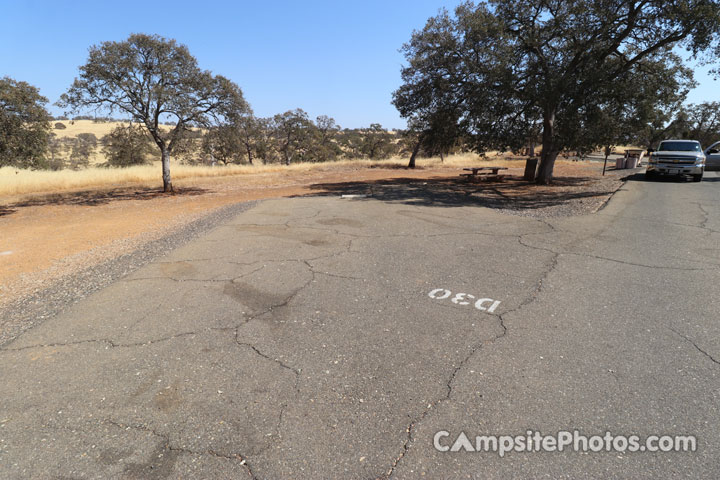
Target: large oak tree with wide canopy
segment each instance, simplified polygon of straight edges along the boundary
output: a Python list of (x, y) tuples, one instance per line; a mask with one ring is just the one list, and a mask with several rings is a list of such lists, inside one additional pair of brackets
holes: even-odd
[[(415, 32), (403, 49), (409, 64), (402, 71), (403, 84), (394, 94), (393, 103), (418, 131), (430, 134), (438, 119), (453, 125), (443, 130), (469, 138), (473, 148), (480, 152), (490, 149), (515, 149), (524, 145), (533, 131), (541, 131), (542, 153), (537, 179), (539, 183), (550, 183), (556, 157), (562, 150), (590, 143), (602, 144), (608, 138), (594, 140), (593, 135), (604, 131), (598, 122), (607, 120), (609, 114), (634, 103), (647, 103), (652, 97), (660, 101), (668, 86), (686, 87), (692, 80), (692, 71), (684, 67), (684, 56), (703, 63), (717, 57), (720, 26), (720, 7), (716, 0), (659, 0), (637, 1), (601, 0), (493, 0), (485, 3), (468, 2), (459, 6), (452, 15), (445, 10), (430, 19), (422, 30)], [(627, 95), (634, 91), (643, 96), (643, 102), (636, 102)], [(624, 114), (643, 114), (640, 110)]]
[[(201, 69), (187, 47), (172, 40), (155, 35), (133, 34), (126, 41), (114, 42), (110, 41), (90, 48), (87, 63), (80, 67), (80, 75), (57, 104), (63, 107), (69, 107), (74, 111), (87, 108), (112, 112), (119, 111), (145, 127), (161, 153), (163, 185), (165, 193), (173, 190), (170, 172), (170, 156), (182, 140), (187, 130), (193, 127), (206, 127), (247, 111), (248, 107), (238, 86), (226, 78)], [(168, 123), (172, 124), (166, 128), (162, 125)]]

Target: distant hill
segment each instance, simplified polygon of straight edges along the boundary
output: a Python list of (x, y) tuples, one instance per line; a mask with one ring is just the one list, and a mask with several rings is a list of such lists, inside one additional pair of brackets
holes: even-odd
[[(101, 121), (97, 122), (93, 120), (51, 120), (51, 132), (60, 140), (77, 137), (79, 134), (88, 133), (93, 134), (97, 138), (98, 146), (90, 157), (89, 162), (91, 166), (105, 163), (106, 159), (102, 152), (102, 146), (101, 141), (104, 136), (108, 134), (116, 127), (122, 125), (128, 125), (128, 122), (118, 121)], [(70, 152), (59, 152), (60, 158), (67, 158)], [(57, 123), (62, 124), (67, 128), (61, 129), (54, 128)], [(168, 130), (172, 127), (162, 125), (162, 130)], [(158, 160), (160, 155), (158, 149)]]

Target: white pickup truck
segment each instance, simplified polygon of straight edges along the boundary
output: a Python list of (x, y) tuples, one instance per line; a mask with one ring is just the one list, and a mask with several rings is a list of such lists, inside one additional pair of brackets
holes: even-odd
[(695, 182), (701, 182), (705, 169), (706, 157), (699, 142), (694, 140), (665, 140), (660, 143), (657, 150), (649, 150), (650, 154), (646, 171), (646, 177), (651, 179), (661, 175), (686, 176), (691, 176)]

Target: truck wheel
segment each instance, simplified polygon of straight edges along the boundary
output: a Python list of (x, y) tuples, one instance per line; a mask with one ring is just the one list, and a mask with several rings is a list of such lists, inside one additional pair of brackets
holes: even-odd
[(693, 181), (696, 182), (701, 182), (703, 177), (703, 174), (696, 174), (698, 175), (693, 175)]
[(652, 181), (656, 179), (656, 177), (655, 173), (648, 171), (646, 171), (645, 175), (645, 179), (649, 181)]

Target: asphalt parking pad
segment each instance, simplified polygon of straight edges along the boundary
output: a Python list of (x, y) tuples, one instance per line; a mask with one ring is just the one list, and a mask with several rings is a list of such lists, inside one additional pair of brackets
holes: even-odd
[[(621, 192), (599, 214), (552, 219), (515, 216), (465, 203), (399, 196), (390, 199), (322, 197), (267, 201), (76, 304), (1, 349), (0, 376), (4, 382), (0, 407), (0, 477), (241, 478), (426, 478), (589, 477), (625, 476), (655, 478), (683, 470), (698, 478), (714, 478), (718, 468), (718, 359), (716, 226), (716, 191), (708, 181), (692, 189), (698, 204), (686, 215), (674, 199), (691, 195), (685, 186), (638, 184)], [(657, 454), (555, 452), (499, 454), (440, 451), (432, 442), (438, 432), (449, 431), (446, 447), (460, 431), (473, 435), (518, 435), (532, 429), (549, 435), (576, 428), (588, 434), (698, 435), (698, 452)], [(632, 240), (644, 239), (655, 252)]]
[[(102, 439), (117, 430), (116, 463), (103, 463), (101, 456), (80, 465), (92, 472), (131, 474), (164, 448), (181, 458), (243, 459), (243, 470), (268, 479), (303, 471), (316, 478), (343, 475), (367, 477), (384, 475), (405, 449), (409, 427), (449, 395), (449, 383), (471, 356), (505, 332), (502, 318), (533, 295), (553, 255), (521, 246), (521, 236), (545, 233), (551, 227), (537, 220), (516, 218), (473, 207), (420, 207), (367, 200), (314, 198), (268, 201), (123, 279), (21, 337), (0, 354), (4, 366), (30, 362), (30, 368), (10, 368), (1, 375), (17, 396), (2, 406), (5, 428), (21, 425), (27, 442), (49, 429), (88, 431)], [(87, 446), (59, 438), (36, 455), (46, 459), (62, 448), (72, 453)], [(176, 461), (157, 470), (202, 475), (215, 468), (193, 470)], [(152, 434), (145, 444), (123, 439), (135, 435)], [(16, 417), (19, 411), (33, 411), (33, 416)]]
[[(238, 345), (232, 336), (221, 330), (177, 337), (161, 342), (129, 346), (114, 346), (102, 341), (24, 349), (3, 353), (0, 374), (11, 388), (5, 390), (0, 415), (4, 435), (14, 431), (12, 442), (5, 442), (3, 468), (9, 468), (4, 476), (47, 477), (58, 465), (57, 458), (66, 458), (64, 476), (70, 471), (108, 475), (122, 473), (141, 477), (142, 466), (159, 462), (169, 478), (187, 475), (191, 469), (176, 470), (176, 460), (167, 465), (157, 457), (198, 457), (208, 460), (236, 459), (236, 464), (242, 460), (235, 452), (245, 449), (247, 455), (260, 452), (277, 439), (277, 421), (296, 386), (296, 374), (258, 356), (250, 347)], [(33, 445), (33, 462), (25, 463), (27, 452), (17, 450), (20, 445)], [(113, 460), (102, 454), (104, 450), (116, 452)], [(235, 464), (234, 471), (247, 470)], [(208, 472), (200, 469), (202, 477)]]

